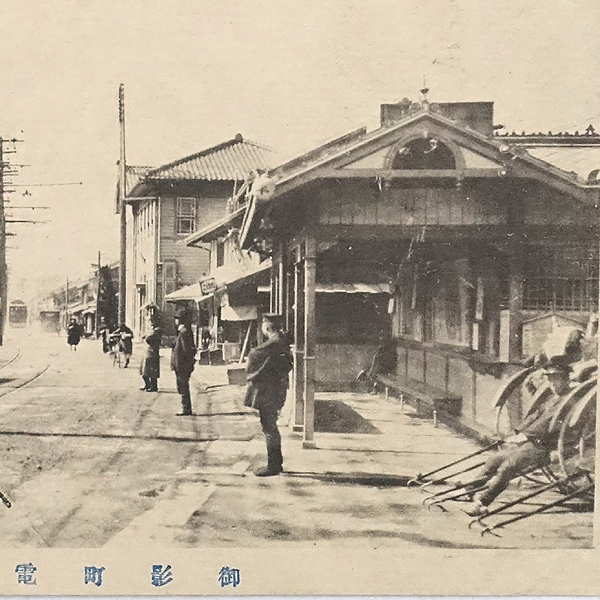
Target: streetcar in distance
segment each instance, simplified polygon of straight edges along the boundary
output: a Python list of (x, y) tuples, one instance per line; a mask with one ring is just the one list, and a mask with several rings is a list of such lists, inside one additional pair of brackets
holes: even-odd
[(27, 305), (23, 302), (19, 300), (14, 300), (9, 306), (9, 310), (8, 321), (10, 326), (14, 328), (23, 328), (27, 326), (28, 312)]
[(61, 316), (60, 311), (56, 310), (43, 310), (39, 312), (39, 320), (42, 330), (46, 332), (55, 333), (59, 333), (60, 331)]

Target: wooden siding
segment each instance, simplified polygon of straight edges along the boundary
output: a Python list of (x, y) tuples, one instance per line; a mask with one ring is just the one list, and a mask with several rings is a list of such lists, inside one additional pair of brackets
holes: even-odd
[(523, 222), (527, 225), (559, 226), (578, 225), (587, 227), (596, 225), (598, 219), (597, 212), (593, 207), (571, 199), (557, 191), (545, 186), (540, 186), (536, 188), (532, 186), (521, 191), (522, 196), (527, 198), (523, 208)]
[(453, 184), (431, 183), (427, 186), (423, 184), (393, 181), (388, 190), (386, 182), (361, 182), (340, 180), (332, 184), (324, 184), (318, 192), (320, 225), (438, 226), (487, 225), (504, 225), (508, 223), (508, 212), (521, 204), (522, 222), (528, 225), (555, 226), (578, 225), (585, 226), (597, 219), (594, 208), (542, 184), (533, 182), (507, 182), (503, 186), (496, 181), (463, 182), (460, 188)]
[[(196, 282), (209, 272), (209, 252), (200, 248), (189, 247), (180, 242), (187, 236), (176, 234), (175, 224), (176, 212), (176, 197), (163, 197), (161, 201), (161, 221), (160, 262), (177, 261), (177, 277), (178, 287), (189, 285)], [(211, 198), (198, 198), (196, 214), (196, 230), (200, 229), (221, 218), (225, 215), (227, 198)]]
[(338, 182), (335, 187), (323, 187), (320, 193), (319, 223), (323, 225), (495, 225), (506, 224), (506, 209), (501, 190), (479, 186), (466, 186), (458, 190), (454, 184), (450, 187), (433, 187), (399, 186), (395, 182), (390, 189), (385, 189), (383, 182), (381, 191), (376, 183), (359, 185)]

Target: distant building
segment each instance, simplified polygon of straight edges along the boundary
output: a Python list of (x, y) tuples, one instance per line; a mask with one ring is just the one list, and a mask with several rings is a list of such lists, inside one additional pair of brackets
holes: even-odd
[[(84, 327), (84, 335), (90, 337), (96, 334), (98, 299), (98, 272), (96, 269), (89, 277), (70, 281), (52, 290), (37, 300), (34, 309), (34, 314), (30, 316), (32, 320), (39, 320), (43, 312), (46, 316), (57, 311), (60, 316), (58, 321), (61, 327), (65, 328), (70, 318), (74, 318)], [(119, 263), (113, 263), (104, 267), (113, 285), (114, 290), (118, 295)]]
[(166, 318), (163, 325), (167, 334), (172, 326), (172, 304), (165, 304), (165, 296), (185, 286), (196, 283), (209, 272), (209, 249), (190, 248), (182, 241), (192, 233), (223, 217), (226, 213), (227, 204), (240, 186), (259, 169), (265, 169), (270, 163), (270, 150), (260, 145), (246, 140), (239, 134), (231, 140), (155, 169), (144, 167), (127, 167), (125, 202), (130, 206), (127, 255), (127, 322), (139, 337), (148, 326), (149, 307), (157, 307)]

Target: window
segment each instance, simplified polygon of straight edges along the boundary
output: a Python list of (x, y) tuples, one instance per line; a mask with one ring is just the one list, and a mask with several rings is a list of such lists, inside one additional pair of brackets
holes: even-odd
[(196, 198), (177, 198), (176, 213), (176, 234), (189, 234), (193, 233), (195, 229), (196, 211)]
[(598, 288), (598, 256), (596, 246), (571, 245), (556, 248), (544, 245), (528, 246), (525, 256), (524, 291), (523, 306), (524, 310), (558, 310), (595, 311), (597, 306)]
[(432, 136), (425, 138), (419, 138), (409, 142), (399, 150), (392, 163), (391, 169), (408, 170), (439, 169), (456, 169), (456, 160), (450, 148)]

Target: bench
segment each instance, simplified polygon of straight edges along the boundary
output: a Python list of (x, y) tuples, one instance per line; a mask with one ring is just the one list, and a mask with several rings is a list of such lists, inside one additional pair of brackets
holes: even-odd
[(406, 395), (408, 403), (413, 403), (419, 415), (431, 417), (434, 411), (440, 416), (446, 414), (455, 417), (460, 417), (462, 409), (462, 397), (450, 393), (414, 380), (401, 380), (396, 378), (392, 375), (377, 375), (375, 380), (386, 388), (386, 396), (391, 389), (402, 395)]

